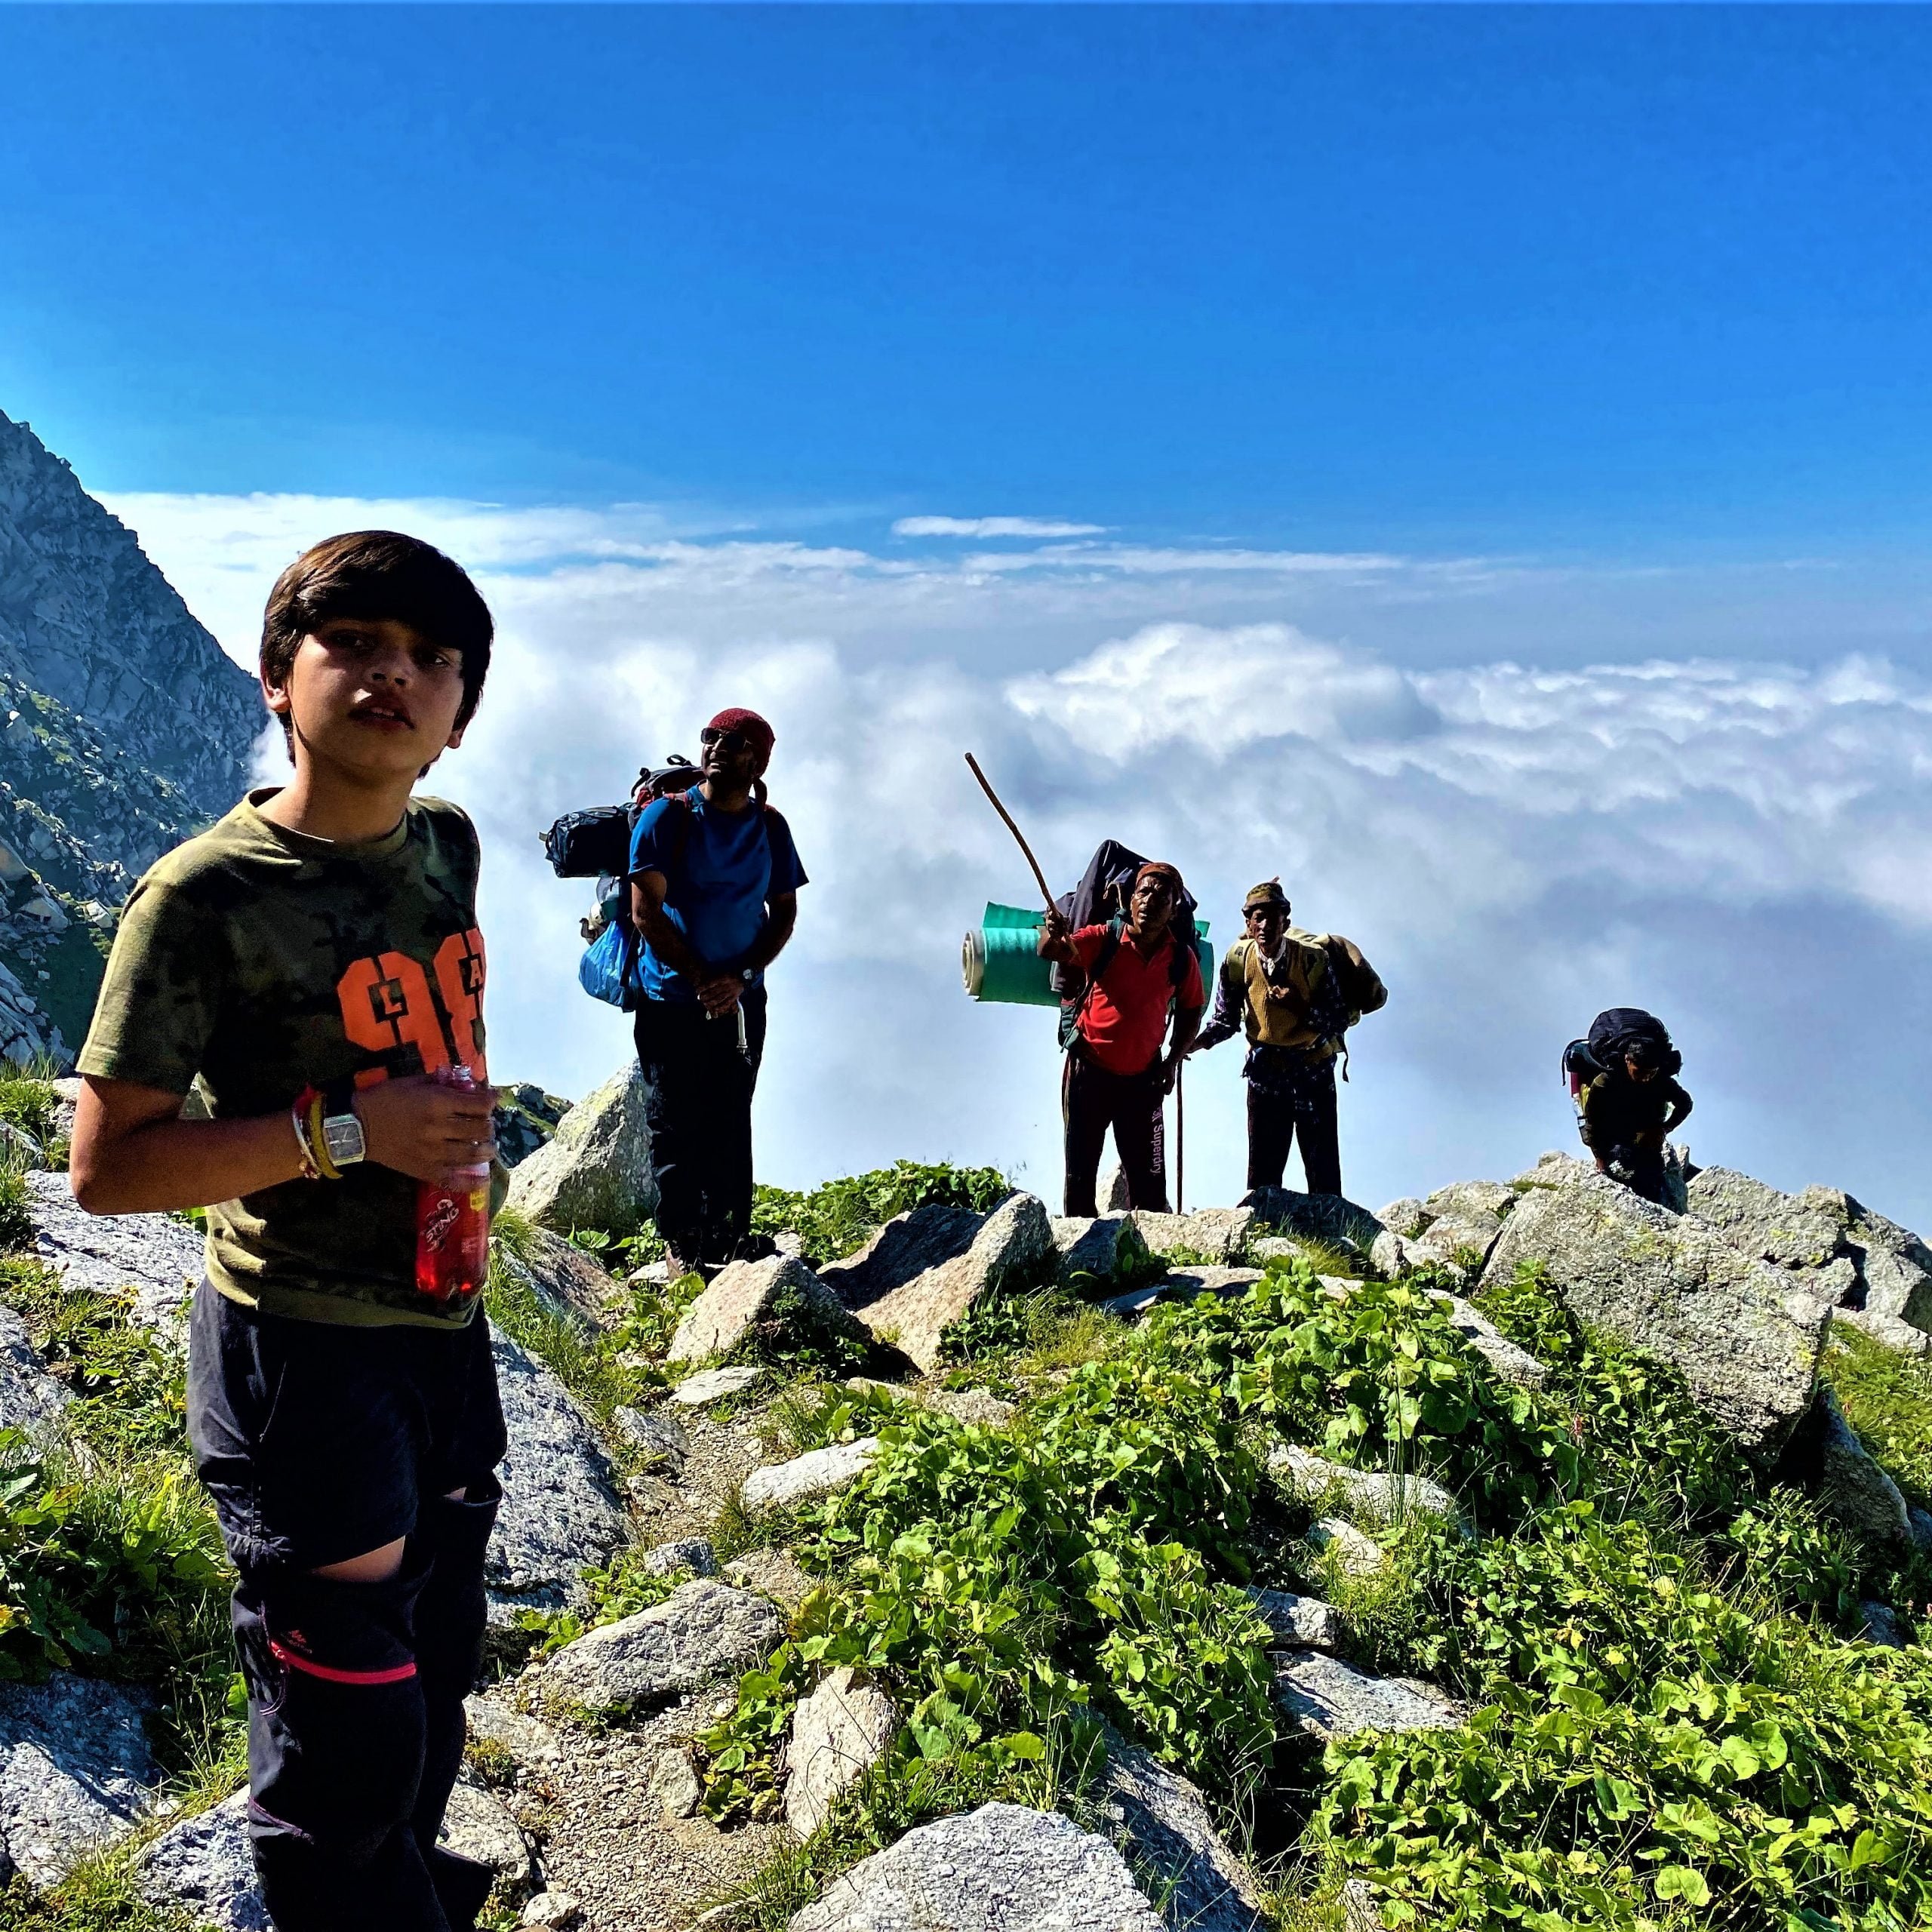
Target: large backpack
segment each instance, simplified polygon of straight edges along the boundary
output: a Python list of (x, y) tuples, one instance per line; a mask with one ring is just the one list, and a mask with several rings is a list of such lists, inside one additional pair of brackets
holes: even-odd
[(1613, 1008), (1598, 1014), (1585, 1038), (1573, 1041), (1564, 1048), (1561, 1064), (1574, 1098), (1589, 1080), (1605, 1072), (1620, 1066), (1631, 1047), (1641, 1040), (1659, 1049), (1660, 1070), (1672, 1077), (1681, 1069), (1682, 1060), (1663, 1022), (1642, 1009)]
[[(1079, 1038), (1078, 1021), (1094, 990), (1117, 955), (1125, 935), (1127, 921), (1124, 914), (1116, 914), (1107, 924), (1106, 932), (1092, 964), (1078, 991), (1061, 996), (1058, 1037), (1063, 1051), (1071, 1051)], [(1176, 999), (1187, 979), (1186, 964), (1190, 956), (1198, 956), (1198, 938), (1190, 916), (1184, 922), (1189, 937), (1196, 939), (1197, 952), (1183, 944), (1180, 921), (1172, 928), (1169, 962), (1171, 986)]]
[[(626, 827), (622, 856), (617, 863), (598, 867), (598, 872), (614, 877), (619, 888), (613, 915), (588, 945), (578, 967), (580, 986), (592, 997), (627, 1011), (634, 1009), (640, 989), (635, 982), (641, 958), (641, 937), (632, 920), (626, 890), (630, 875), (630, 829), (641, 813), (626, 808), (614, 808), (627, 812), (631, 823)], [(681, 864), (694, 822), (688, 798), (692, 789), (663, 795), (683, 808), (676, 814), (669, 863)], [(596, 818), (598, 811), (569, 815), (554, 826), (545, 840), (546, 853), (559, 830), (573, 820)], [(769, 817), (761, 786), (758, 796), (761, 828), (769, 850)], [(557, 868), (559, 877), (583, 876)]]
[(590, 808), (564, 814), (540, 837), (546, 857), (558, 878), (594, 878), (602, 874), (619, 878), (628, 872), (630, 841), (638, 813), (632, 805), (617, 805)]

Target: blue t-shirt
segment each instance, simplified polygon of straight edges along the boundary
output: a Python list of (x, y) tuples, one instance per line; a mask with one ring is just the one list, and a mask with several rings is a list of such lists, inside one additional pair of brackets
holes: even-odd
[[(726, 968), (749, 948), (764, 923), (770, 898), (795, 892), (807, 881), (785, 819), (776, 810), (753, 804), (734, 814), (709, 807), (700, 789), (653, 802), (640, 816), (632, 835), (631, 873), (657, 871), (667, 880), (665, 909), (672, 923), (706, 961)], [(655, 954), (647, 942), (641, 949), (641, 991), (650, 999), (689, 1002), (697, 997), (690, 983)]]

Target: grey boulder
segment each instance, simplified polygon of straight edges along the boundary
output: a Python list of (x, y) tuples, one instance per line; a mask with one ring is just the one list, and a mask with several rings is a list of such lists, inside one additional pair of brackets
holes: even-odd
[(1255, 1588), (1247, 1592), (1257, 1613), (1269, 1626), (1271, 1647), (1333, 1650), (1339, 1645), (1344, 1633), (1343, 1615), (1334, 1605), (1318, 1598), (1278, 1589)]
[(1829, 1311), (1783, 1271), (1747, 1256), (1695, 1215), (1678, 1215), (1641, 1199), (1615, 1183), (1594, 1176), (1564, 1186), (1531, 1190), (1512, 1212), (1487, 1261), (1484, 1284), (1507, 1282), (1523, 1263), (1540, 1264), (1556, 1295), (1573, 1315), (1671, 1363), (1684, 1374), (1701, 1405), (1748, 1450), (1769, 1454), (1778, 1449), (1811, 1405)]
[(1430, 1221), (1456, 1218), (1479, 1222), (1505, 1218), (1516, 1203), (1517, 1191), (1507, 1183), (1478, 1180), (1454, 1183), (1432, 1192), (1420, 1204)]
[(218, 1932), (272, 1932), (272, 1923), (260, 1900), (247, 1828), (248, 1792), (244, 1789), (211, 1809), (171, 1826), (143, 1854), (137, 1868), (137, 1888), (150, 1904), (180, 1910), (194, 1925), (218, 1927)]
[(143, 1706), (120, 1687), (61, 1671), (39, 1684), (0, 1681), (0, 1843), (14, 1867), (35, 1887), (45, 1887), (60, 1880), (82, 1857), (122, 1836), (151, 1804), (160, 1777), (143, 1725)]
[(1162, 1922), (1137, 1884), (1116, 1847), (1059, 1814), (996, 1801), (918, 1828), (885, 1850), (864, 1859), (831, 1884), (821, 1900), (793, 1915), (789, 1932), (1161, 1932)]
[(0, 1305), (0, 1429), (14, 1429), (32, 1435), (42, 1435), (70, 1399), (65, 1388), (47, 1374), (20, 1315), (11, 1308)]
[(506, 1206), (537, 1224), (566, 1233), (577, 1227), (628, 1229), (656, 1211), (657, 1194), (651, 1165), (651, 1138), (645, 1117), (645, 1089), (641, 1068), (633, 1061), (565, 1115), (552, 1140), (514, 1168)]
[(782, 1509), (800, 1507), (841, 1492), (859, 1480), (878, 1453), (881, 1440), (874, 1435), (845, 1444), (835, 1444), (801, 1454), (783, 1463), (755, 1469), (745, 1478), (740, 1500), (747, 1515), (755, 1516)]
[(687, 1310), (673, 1337), (666, 1358), (671, 1364), (684, 1364), (727, 1355), (742, 1346), (772, 1347), (808, 1337), (863, 1345), (867, 1339), (866, 1330), (805, 1262), (781, 1254), (762, 1260), (737, 1262), (722, 1269)]
[(1208, 1208), (1183, 1214), (1136, 1209), (1131, 1217), (1146, 1247), (1156, 1254), (1182, 1253), (1214, 1265), (1227, 1265), (1243, 1252), (1248, 1238), (1256, 1230), (1256, 1215), (1250, 1208)]
[(451, 1853), (490, 1868), (500, 1887), (512, 1889), (527, 1885), (536, 1878), (537, 1867), (530, 1842), (516, 1819), (500, 1797), (465, 1777), (453, 1789), (438, 1841)]
[(727, 1677), (734, 1676), (766, 1659), (784, 1636), (783, 1620), (767, 1598), (709, 1579), (698, 1579), (682, 1586), (662, 1604), (592, 1631), (560, 1650), (529, 1674), (528, 1680), (542, 1703), (574, 1705), (597, 1712), (655, 1706)]
[(682, 1407), (703, 1408), (745, 1390), (759, 1380), (766, 1371), (758, 1364), (739, 1364), (702, 1371), (678, 1383), (671, 1391), (671, 1400)]
[(520, 1609), (555, 1610), (580, 1605), (584, 1598), (579, 1571), (602, 1560), (626, 1539), (627, 1525), (611, 1464), (591, 1423), (552, 1372), (506, 1335), (496, 1332), (492, 1343), (508, 1437), (507, 1451), (496, 1472), (505, 1492), (485, 1561), (491, 1623), (507, 1626)]
[(1412, 1197), (1404, 1197), (1388, 1203), (1377, 1211), (1376, 1217), (1387, 1232), (1406, 1241), (1420, 1236), (1432, 1217), (1420, 1199)]
[(1058, 1255), (1045, 1208), (1035, 1196), (1022, 1193), (1011, 1196), (981, 1223), (953, 1209), (922, 1208), (894, 1220), (848, 1262), (827, 1267), (820, 1275), (875, 1337), (896, 1347), (925, 1371), (940, 1363), (946, 1331), (984, 1297), (1038, 1284), (1057, 1271)]
[(662, 1468), (672, 1481), (678, 1479), (691, 1451), (690, 1438), (684, 1425), (666, 1409), (647, 1410), (620, 1405), (612, 1412), (611, 1422), (615, 1432), (637, 1453), (641, 1467)]
[(786, 1820), (797, 1838), (808, 1838), (824, 1823), (838, 1798), (882, 1758), (898, 1726), (898, 1713), (891, 1699), (876, 1689), (856, 1683), (852, 1668), (843, 1666), (832, 1671), (795, 1709), (788, 1752), (785, 1803)]
[(1110, 1214), (1096, 1217), (1051, 1217), (1051, 1225), (1062, 1279), (1069, 1282), (1082, 1274), (1104, 1283), (1146, 1263), (1149, 1251), (1134, 1217), (1124, 1214)]
[(132, 1291), (131, 1320), (177, 1344), (185, 1334), (183, 1305), (204, 1272), (205, 1238), (195, 1229), (167, 1214), (91, 1216), (78, 1206), (65, 1173), (35, 1171), (24, 1175), (36, 1256), (59, 1272), (68, 1287), (111, 1295)]
[(1242, 1205), (1253, 1209), (1257, 1221), (1282, 1232), (1314, 1240), (1346, 1242), (1366, 1254), (1383, 1227), (1380, 1221), (1366, 1209), (1339, 1195), (1304, 1193), (1280, 1187), (1255, 1189), (1243, 1198)]
[(1870, 1211), (1841, 1189), (1816, 1186), (1790, 1195), (1734, 1171), (1716, 1168), (1700, 1170), (1687, 1184), (1690, 1210), (1718, 1228), (1741, 1250), (1798, 1274), (1814, 1294), (1845, 1311), (1854, 1322), (1894, 1346), (1900, 1345), (1900, 1329), (1932, 1333), (1932, 1254), (1915, 1235)]
[(1278, 1443), (1269, 1451), (1266, 1466), (1282, 1490), (1307, 1503), (1315, 1504), (1338, 1498), (1352, 1517), (1378, 1525), (1398, 1524), (1417, 1512), (1454, 1519), (1457, 1513), (1454, 1497), (1441, 1485), (1426, 1477), (1366, 1471), (1337, 1464), (1294, 1445)]
[(1277, 1659), (1274, 1684), (1275, 1700), (1300, 1728), (1325, 1743), (1341, 1741), (1366, 1730), (1393, 1733), (1454, 1727), (1463, 1721), (1464, 1711), (1435, 1687), (1412, 1680), (1374, 1677), (1325, 1652), (1311, 1651), (1285, 1653)]
[(526, 1290), (548, 1313), (567, 1321), (587, 1337), (625, 1311), (628, 1298), (623, 1287), (589, 1254), (550, 1229), (537, 1226), (515, 1244), (498, 1242), (494, 1257), (498, 1270)]
[(1820, 1385), (1810, 1414), (1801, 1421), (1780, 1459), (1779, 1474), (1799, 1484), (1812, 1495), (1821, 1513), (1857, 1543), (1869, 1545), (1896, 1560), (1910, 1552), (1913, 1534), (1908, 1506), (1894, 1481), (1875, 1462), (1849, 1425), (1829, 1385)]
[(1106, 1732), (1107, 1770), (1092, 1799), (1121, 1838), (1143, 1881), (1161, 1901), (1162, 1917), (1174, 1932), (1260, 1932), (1267, 1923), (1261, 1908), (1261, 1888), (1254, 1873), (1222, 1838), (1196, 1786), (1109, 1729)]

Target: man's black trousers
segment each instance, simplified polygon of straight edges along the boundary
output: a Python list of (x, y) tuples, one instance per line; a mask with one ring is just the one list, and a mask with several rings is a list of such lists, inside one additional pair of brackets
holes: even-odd
[[(226, 1300), (205, 1281), (191, 1316), (188, 1398), (189, 1440), (238, 1572), (232, 1619), (248, 1698), (249, 1832), (263, 1903), (278, 1932), (470, 1932), (492, 1882), (489, 1869), (440, 1847), (437, 1838), (464, 1750), (464, 1698), (478, 1679), (485, 1617), (484, 1559), (501, 1493), (491, 1471), (506, 1447), (488, 1326), (480, 1309), (463, 1329), (346, 1326), (267, 1316)], [(345, 1582), (312, 1573), (406, 1538), (398, 1574), (379, 1582)]]
[(645, 999), (636, 1009), (635, 1038), (646, 1086), (653, 1171), (658, 1191), (657, 1226), (669, 1248), (683, 1261), (728, 1261), (749, 1232), (753, 1186), (752, 1105), (767, 1029), (767, 995), (761, 986), (742, 995), (746, 1046), (740, 1051), (735, 1017), (710, 1017), (697, 1003)]
[(1247, 1188), (1278, 1188), (1282, 1185), (1291, 1151), (1298, 1132), (1308, 1192), (1340, 1194), (1341, 1186), (1336, 1093), (1331, 1061), (1324, 1074), (1312, 1073), (1290, 1088), (1250, 1080), (1247, 1084), (1248, 1154)]
[(1163, 1105), (1164, 1097), (1158, 1059), (1146, 1072), (1128, 1076), (1112, 1073), (1092, 1063), (1078, 1045), (1066, 1054), (1063, 1083), (1065, 1174), (1064, 1211), (1066, 1215), (1092, 1217), (1098, 1212), (1096, 1198), (1098, 1169), (1109, 1128), (1112, 1128), (1132, 1208), (1169, 1211), (1165, 1174)]

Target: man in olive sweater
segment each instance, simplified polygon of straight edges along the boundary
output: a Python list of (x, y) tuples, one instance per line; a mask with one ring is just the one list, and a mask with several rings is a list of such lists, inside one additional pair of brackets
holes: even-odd
[(1247, 1084), (1249, 1189), (1280, 1187), (1297, 1131), (1309, 1192), (1340, 1194), (1341, 1189), (1334, 1066), (1347, 1028), (1386, 1003), (1387, 991), (1355, 943), (1338, 936), (1313, 934), (1291, 927), (1289, 900), (1278, 878), (1254, 887), (1244, 902), (1246, 934), (1229, 949), (1217, 976), (1214, 1017), (1192, 1041), (1191, 1051), (1203, 1051), (1243, 1031), (1249, 1048), (1242, 1070)]

